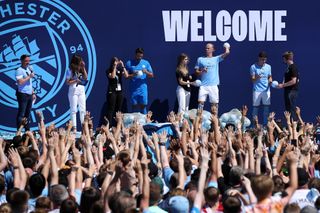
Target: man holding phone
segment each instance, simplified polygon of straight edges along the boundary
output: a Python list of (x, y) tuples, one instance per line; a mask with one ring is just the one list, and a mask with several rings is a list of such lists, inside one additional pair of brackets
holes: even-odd
[(144, 53), (144, 52), (143, 48), (137, 48), (135, 52), (135, 59), (131, 60), (129, 60), (126, 64), (126, 68), (128, 71), (128, 78), (131, 79), (130, 85), (131, 97), (131, 101), (133, 109), (133, 111), (137, 111), (142, 113), (147, 115), (147, 111), (146, 107), (148, 103), (148, 95), (147, 78), (153, 78), (154, 76), (152, 68), (150, 64), (147, 60), (143, 59)]

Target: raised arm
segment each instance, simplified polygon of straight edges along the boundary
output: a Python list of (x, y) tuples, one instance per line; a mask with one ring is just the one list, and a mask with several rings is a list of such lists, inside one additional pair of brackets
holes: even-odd
[(51, 137), (48, 141), (48, 153), (51, 165), (51, 179), (50, 186), (58, 184), (58, 178), (59, 180), (58, 173), (58, 167), (54, 154), (54, 142), (52, 138)]
[(298, 188), (298, 177), (297, 170), (299, 155), (298, 157), (297, 149), (296, 151), (290, 152), (287, 156), (290, 169), (290, 184), (288, 188), (286, 189), (287, 195), (286, 197), (282, 198), (281, 202), (285, 205), (288, 203), (296, 189)]
[(193, 206), (199, 210), (200, 210), (202, 206), (203, 196), (203, 192), (206, 180), (206, 175), (208, 168), (209, 155), (208, 151), (204, 148), (201, 148), (200, 152), (201, 152), (202, 159), (201, 166), (201, 170), (198, 185), (198, 191), (195, 197), (194, 203)]
[(150, 183), (148, 173), (149, 173), (148, 166), (148, 162), (146, 158), (143, 158), (141, 161), (141, 165), (143, 173), (143, 185), (144, 185), (142, 193), (142, 199), (140, 204), (140, 208), (142, 211), (147, 208), (148, 208), (149, 204), (150, 192)]
[(7, 161), (6, 157), (4, 153), (3, 147), (5, 143), (4, 139), (1, 136), (0, 139), (0, 172), (2, 172), (7, 165)]
[(184, 168), (184, 157), (180, 152), (177, 156), (176, 154), (175, 156), (178, 162), (178, 168), (179, 176), (178, 174), (179, 183), (177, 187), (178, 188), (182, 189), (183, 191), (184, 187), (184, 184), (187, 176)]

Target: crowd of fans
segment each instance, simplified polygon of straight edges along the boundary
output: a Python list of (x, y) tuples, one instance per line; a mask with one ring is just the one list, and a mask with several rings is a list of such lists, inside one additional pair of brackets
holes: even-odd
[[(172, 123), (173, 135), (163, 130), (148, 135), (137, 121), (127, 128), (123, 127), (123, 113), (116, 113), (116, 127), (109, 126), (108, 122), (94, 131), (92, 119), (89, 112), (86, 113), (80, 138), (76, 138), (72, 130), (72, 122), (67, 123), (66, 128), (56, 128), (53, 124), (45, 128), (42, 115), (38, 112), (39, 134), (29, 131), (21, 134), (26, 119), (22, 120), (21, 127), (11, 142), (0, 138), (0, 213), (7, 212), (21, 213), (30, 212), (104, 213), (108, 212), (117, 213), (143, 212), (147, 213), (164, 212), (180, 213), (187, 212), (197, 213), (224, 212), (228, 213), (247, 212), (310, 212), (317, 212), (320, 208), (320, 160), (320, 156), (317, 141), (317, 129), (320, 122), (320, 116), (317, 124), (305, 123), (301, 117), (300, 109), (296, 107), (297, 121), (292, 120), (289, 112), (284, 113), (285, 120), (283, 124), (276, 119), (274, 113), (269, 114), (267, 126), (260, 125), (256, 116), (251, 129), (244, 129), (242, 122), (247, 115), (247, 106), (241, 109), (243, 119), (236, 125), (228, 125), (224, 128), (220, 127), (216, 106), (211, 107), (211, 127), (209, 131), (202, 130), (202, 109), (198, 110), (195, 118), (191, 120), (184, 119), (182, 115), (171, 112), (168, 116), (168, 122)], [(153, 122), (150, 111), (147, 116), (147, 123)]]

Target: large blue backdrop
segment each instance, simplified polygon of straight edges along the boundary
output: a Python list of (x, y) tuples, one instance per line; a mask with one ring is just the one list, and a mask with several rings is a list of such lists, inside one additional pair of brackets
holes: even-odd
[[(92, 112), (97, 126), (105, 109), (107, 81), (105, 70), (109, 65), (111, 57), (116, 56), (125, 61), (133, 57), (136, 47), (143, 47), (145, 51), (145, 58), (150, 61), (156, 77), (149, 80), (149, 108), (154, 111), (156, 119), (163, 120), (168, 112), (176, 108), (176, 88), (175, 69), (177, 56), (184, 51), (191, 59), (189, 67), (192, 73), (197, 57), (204, 55), (205, 42), (213, 42), (216, 47), (216, 55), (223, 52), (223, 43), (227, 41), (231, 44), (231, 55), (220, 65), (220, 113), (245, 104), (251, 106), (251, 94), (252, 86), (249, 73), (249, 66), (256, 61), (258, 52), (264, 49), (268, 54), (268, 62), (272, 67), (273, 80), (282, 81), (285, 68), (280, 55), (289, 49), (295, 53), (295, 60), (300, 72), (300, 90), (298, 104), (302, 108), (303, 116), (308, 121), (313, 121), (318, 112), (317, 108), (319, 87), (318, 82), (320, 75), (318, 69), (318, 62), (320, 6), (316, 1), (307, 0), (300, 2), (271, 0), (267, 1), (227, 1), (205, 0), (191, 1), (175, 0), (149, 1), (145, 0), (91, 1), (30, 0), (24, 1), (0, 0), (0, 131), (14, 131), (17, 108), (15, 89), (14, 71), (19, 65), (19, 58), (21, 54), (27, 53), (31, 55), (31, 63), (37, 75), (33, 83), (37, 96), (32, 115), (32, 126), (36, 127), (34, 112), (38, 110), (43, 111), (46, 123), (54, 122), (60, 126), (69, 119), (69, 107), (67, 95), (67, 87), (64, 83), (64, 78), (71, 55), (75, 53), (81, 54), (85, 60), (89, 76), (89, 82), (86, 88), (87, 98), (87, 109)], [(282, 90), (272, 89), (272, 110), (282, 117), (284, 107)], [(132, 110), (128, 101), (124, 103), (124, 111)], [(128, 97), (128, 81), (125, 81), (124, 90)], [(196, 106), (195, 99), (190, 106)], [(194, 90), (193, 99), (198, 95)]]

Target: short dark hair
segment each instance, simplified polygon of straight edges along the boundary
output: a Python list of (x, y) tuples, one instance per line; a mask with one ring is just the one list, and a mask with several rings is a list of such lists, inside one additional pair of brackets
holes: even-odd
[(210, 205), (212, 207), (218, 202), (219, 198), (219, 190), (217, 188), (213, 187), (209, 187), (204, 190), (204, 195), (206, 203)]
[(135, 51), (136, 55), (137, 53), (144, 54), (144, 49), (142, 48), (137, 48)]
[(300, 208), (298, 204), (296, 203), (290, 203), (292, 204), (288, 204), (284, 207), (283, 212), (286, 213), (293, 213), (297, 212), (295, 213), (300, 213)]
[(293, 60), (293, 55), (294, 55), (292, 51), (287, 51), (283, 53), (282, 57), (286, 59), (284, 60)]
[(25, 60), (27, 57), (31, 57), (30, 56), (26, 54), (22, 54), (24, 55), (21, 55), (20, 60), (21, 61)]
[(108, 204), (113, 213), (120, 213), (124, 212), (129, 209), (134, 208), (136, 205), (136, 201), (129, 193), (122, 191), (115, 193), (109, 197)]
[(234, 213), (241, 212), (241, 204), (240, 200), (236, 197), (232, 196), (230, 196), (226, 198), (223, 202), (224, 213)]
[(36, 203), (35, 208), (38, 209), (45, 209), (47, 210), (51, 208), (51, 202), (49, 198), (50, 197), (39, 197), (36, 201)]
[(67, 198), (67, 199), (63, 201), (60, 208), (60, 212), (63, 213), (76, 213), (78, 212), (78, 208), (77, 204), (73, 199), (69, 198)]
[(150, 196), (149, 200), (150, 206), (151, 206), (157, 203), (161, 198), (161, 190), (159, 185), (155, 183), (151, 182), (150, 185)]
[(89, 213), (89, 212), (91, 208), (94, 203), (95, 202), (99, 200), (101, 196), (101, 192), (97, 189), (93, 187), (87, 187), (83, 189), (81, 197), (80, 207), (80, 211), (82, 212)]
[(265, 51), (261, 51), (258, 55), (258, 57), (263, 58), (267, 58), (267, 53)]
[(32, 194), (32, 197), (36, 198), (37, 197), (40, 195), (45, 187), (46, 183), (46, 180), (42, 173), (35, 173), (30, 177), (29, 182), (30, 190)]
[(26, 212), (24, 211), (28, 209), (28, 203), (29, 195), (27, 191), (21, 190), (17, 190), (12, 193), (10, 197), (11, 197), (11, 207), (14, 213), (15, 212)]
[(5, 188), (5, 179), (3, 175), (0, 175), (0, 194), (2, 194), (4, 192)]

